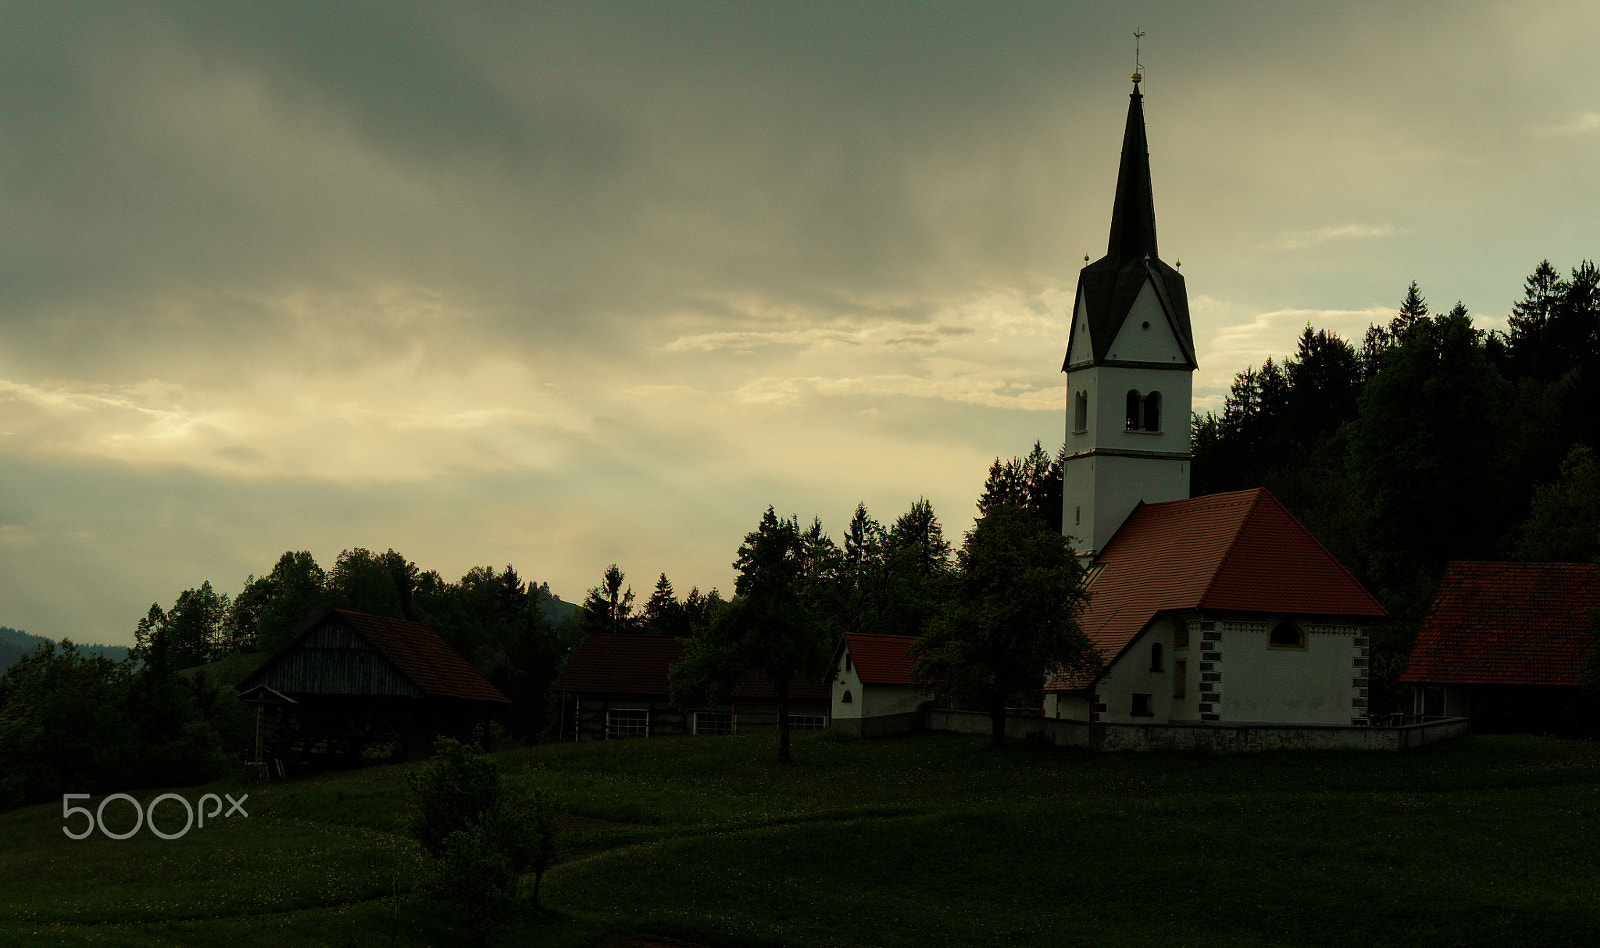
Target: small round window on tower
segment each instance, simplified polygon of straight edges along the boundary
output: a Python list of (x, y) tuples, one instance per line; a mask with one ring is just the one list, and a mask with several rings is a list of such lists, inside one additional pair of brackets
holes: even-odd
[(1142, 327), (1145, 331), (1150, 329), (1150, 324), (1147, 320), (1142, 323)]

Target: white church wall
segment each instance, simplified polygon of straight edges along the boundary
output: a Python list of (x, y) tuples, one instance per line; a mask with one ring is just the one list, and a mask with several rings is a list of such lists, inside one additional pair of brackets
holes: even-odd
[(1100, 707), (1097, 720), (1108, 723), (1153, 723), (1170, 721), (1173, 708), (1172, 620), (1162, 619), (1155, 622), (1129, 644), (1095, 684), (1095, 691)]
[[(853, 666), (853, 662), (841, 661), (839, 669), (833, 680), (831, 702), (833, 719), (844, 719), (859, 718), (863, 716), (863, 696), (864, 690), (858, 673)], [(849, 700), (845, 700), (848, 694)]]
[(1356, 658), (1360, 657), (1358, 629), (1352, 626), (1304, 623), (1304, 648), (1273, 647), (1268, 640), (1277, 620), (1221, 622), (1220, 659), (1214, 664), (1220, 672), (1218, 714), (1223, 722), (1250, 723), (1349, 725), (1352, 718)]

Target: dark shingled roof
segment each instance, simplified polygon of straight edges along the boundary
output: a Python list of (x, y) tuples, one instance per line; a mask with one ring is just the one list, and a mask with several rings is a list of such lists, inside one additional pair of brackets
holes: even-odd
[(1597, 643), (1590, 631), (1595, 622), (1591, 610), (1600, 609), (1600, 568), (1588, 563), (1509, 563), (1457, 561), (1448, 565), (1400, 678), (1406, 684), (1432, 684), (1577, 687), (1583, 662)]
[[(687, 641), (667, 636), (591, 634), (585, 638), (571, 656), (551, 687), (554, 692), (651, 696), (666, 699), (670, 694), (668, 670), (682, 658), (687, 649)], [(734, 698), (776, 698), (776, 693), (769, 681), (758, 673), (752, 673), (734, 691)], [(831, 691), (826, 684), (795, 682), (789, 688), (790, 699), (826, 699)]]
[[(1311, 617), (1373, 619), (1388, 615), (1382, 606), (1266, 489), (1254, 489), (1136, 507), (1093, 562), (1096, 572), (1089, 588), (1090, 598), (1078, 622), (1108, 665), (1161, 613), (1198, 610)], [(1061, 675), (1049, 684), (1052, 691), (1086, 686), (1089, 682)]]
[(1081, 270), (1075, 304), (1087, 307), (1093, 362), (1102, 363), (1137, 297), (1147, 281), (1153, 286), (1191, 369), (1197, 365), (1184, 279), (1179, 272), (1159, 259), (1148, 150), (1141, 97), (1136, 85), (1130, 99), (1107, 254)]

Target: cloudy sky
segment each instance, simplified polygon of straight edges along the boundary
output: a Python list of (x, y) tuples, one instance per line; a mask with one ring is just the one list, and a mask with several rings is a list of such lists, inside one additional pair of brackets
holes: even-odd
[(887, 522), (925, 496), (958, 541), (992, 459), (1060, 445), (1064, 429), (1061, 360), (1077, 268), (1104, 252), (1137, 28), (1142, 30), (1145, 105), (1163, 258), (1183, 263), (1198, 342), (1197, 410), (1215, 409), (1235, 372), (1290, 349), (1306, 322), (1352, 335), (1393, 312), (1413, 279), (1435, 309), (1463, 301), (1485, 327), (1499, 325), (1541, 258), (1564, 271), (1600, 253), (1600, 4), (1450, 3), (552, 4), (0, 3), (0, 624), (50, 636), (128, 644), (144, 610), (206, 580), (230, 594), (288, 550), (310, 550), (325, 567), (345, 548), (393, 549), (452, 580), (474, 565), (510, 565), (574, 601), (615, 561), (642, 597), (664, 571), (679, 589), (731, 589), (735, 549), (768, 504), (838, 532), (860, 500)]

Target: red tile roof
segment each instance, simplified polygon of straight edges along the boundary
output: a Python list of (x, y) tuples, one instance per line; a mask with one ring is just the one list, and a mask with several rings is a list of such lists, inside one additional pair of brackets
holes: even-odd
[(343, 609), (333, 609), (325, 618), (336, 616), (370, 644), (428, 696), (510, 704), (508, 699), (469, 663), (450, 647), (428, 626), (406, 620), (374, 616)]
[[(687, 648), (686, 640), (666, 636), (590, 634), (580, 643), (550, 688), (556, 692), (651, 696), (666, 699), (669, 695), (668, 670), (681, 659)], [(753, 673), (733, 691), (736, 698), (776, 698), (776, 692), (764, 676)], [(790, 699), (826, 699), (831, 692), (826, 684), (795, 682), (789, 688)]]
[(844, 642), (850, 653), (857, 674), (864, 684), (905, 685), (917, 684), (910, 674), (914, 661), (909, 652), (910, 646), (917, 640), (914, 636), (856, 633), (845, 633)]
[[(1089, 600), (1078, 621), (1108, 665), (1161, 613), (1196, 610), (1335, 618), (1382, 618), (1388, 612), (1266, 489), (1254, 489), (1136, 507), (1094, 561)], [(1052, 690), (1078, 688), (1090, 683), (1061, 676), (1049, 683)]]
[(1502, 685), (1576, 687), (1583, 662), (1596, 643), (1588, 630), (1595, 624), (1589, 610), (1600, 609), (1600, 571), (1594, 564), (1454, 562), (1448, 566), (1399, 680), (1413, 684)]

